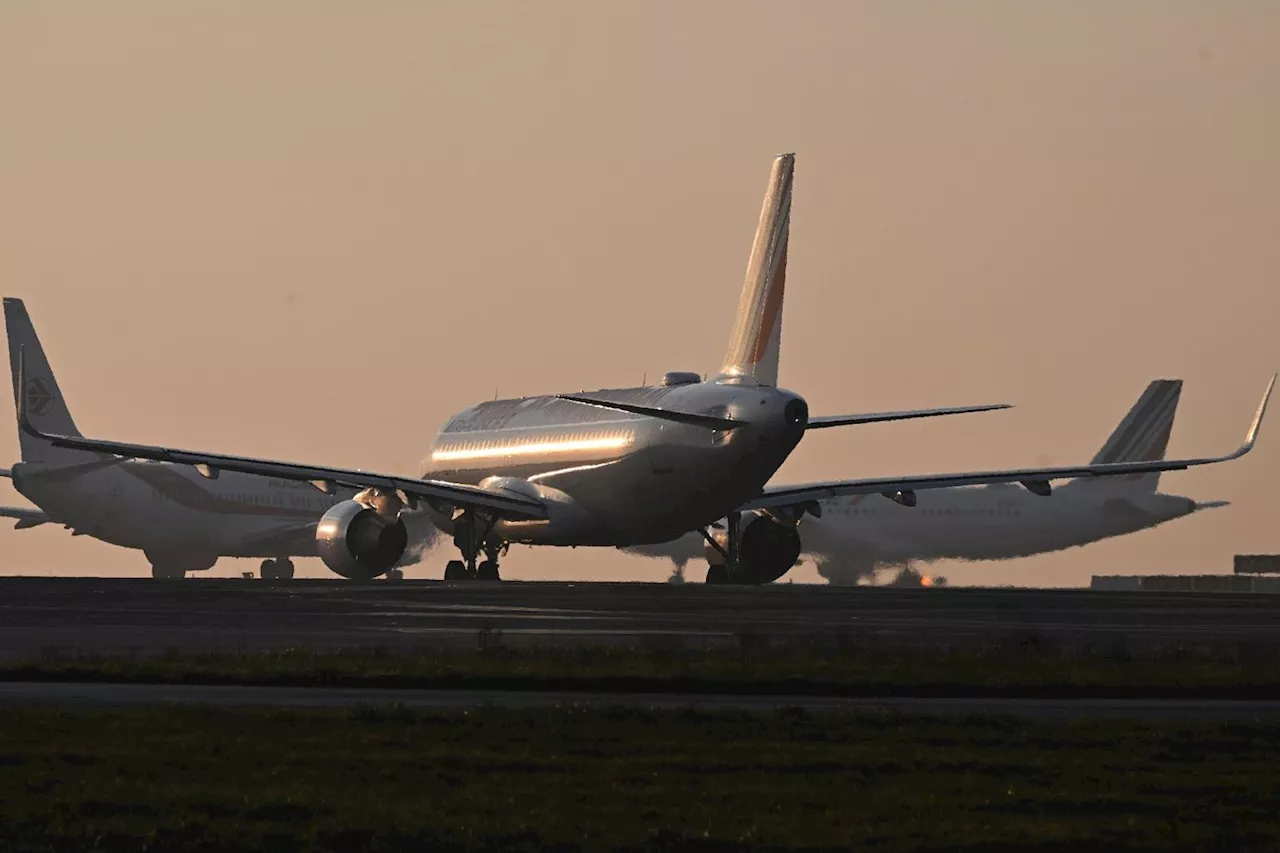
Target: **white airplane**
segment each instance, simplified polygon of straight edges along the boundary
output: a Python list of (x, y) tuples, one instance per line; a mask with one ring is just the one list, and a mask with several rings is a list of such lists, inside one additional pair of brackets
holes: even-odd
[[(796, 524), (822, 500), (867, 493), (914, 505), (917, 492), (961, 485), (1016, 483), (1045, 496), (1055, 480), (1174, 470), (1240, 458), (1253, 448), (1274, 377), (1240, 448), (1222, 456), (1146, 462), (915, 475), (774, 486), (765, 485), (810, 430), (1004, 408), (988, 405), (891, 412), (813, 416), (802, 396), (777, 386), (794, 173), (794, 154), (782, 154), (773, 162), (726, 353), (719, 372), (704, 380), (694, 371), (669, 372), (658, 386), (606, 389), (487, 401), (461, 411), (441, 427), (416, 477), (84, 437), (70, 425), (38, 416), (28, 383), (38, 376), (19, 368), (19, 426), (24, 432), (57, 448), (190, 465), (210, 480), (235, 472), (295, 481), (328, 494), (340, 486), (360, 490), (355, 497), (335, 503), (314, 530), (320, 558), (336, 573), (355, 580), (380, 576), (399, 564), (413, 540), (407, 524), (422, 516), (452, 538), (462, 557), (445, 565), (445, 579), (499, 580), (498, 558), (510, 544), (615, 547), (665, 542), (699, 529), (723, 551), (725, 564), (718, 580), (747, 584), (772, 583), (793, 566), (801, 545)], [(615, 329), (621, 315), (616, 311), (598, 317), (600, 329)], [(467, 371), (466, 353), (454, 353), (458, 370)], [(724, 531), (708, 530), (717, 519), (728, 519)], [(655, 342), (659, 329), (645, 329)]]
[[(970, 561), (1001, 560), (1062, 550), (1154, 527), (1201, 510), (1225, 506), (1225, 501), (1198, 502), (1190, 498), (1158, 493), (1159, 471), (1115, 477), (1071, 480), (1056, 489), (1048, 501), (1010, 484), (943, 489), (921, 494), (915, 508), (859, 496), (822, 501), (820, 518), (807, 519), (802, 528), (803, 553), (814, 560), (820, 574), (833, 584), (851, 584), (874, 577), (881, 568), (910, 568), (912, 563), (948, 559)], [(1181, 380), (1155, 380), (1148, 386), (1089, 464), (1164, 460), (1182, 388)], [(671, 542), (623, 549), (631, 553), (672, 560), (681, 579), (687, 562), (705, 556), (711, 566), (724, 562), (697, 532)]]
[[(115, 545), (143, 550), (156, 578), (183, 577), (186, 572), (211, 569), (220, 557), (264, 558), (260, 571), (264, 578), (291, 578), (295, 572), (291, 556), (316, 556), (315, 531), (320, 519), (333, 505), (354, 495), (353, 489), (330, 495), (292, 480), (233, 473), (214, 481), (201, 476), (192, 467), (162, 462), (126, 460), (110, 454), (54, 447), (50, 442), (19, 429), (21, 461), (0, 475), (11, 478), (16, 489), (39, 508), (0, 507), (0, 517), (17, 519), (16, 528), (25, 529), (48, 523), (62, 524), (76, 535), (86, 535)], [(6, 298), (4, 309), (15, 394), (19, 394), (19, 353), (23, 352), (29, 377), (24, 384), (26, 409), (58, 432), (79, 435), (22, 300)]]

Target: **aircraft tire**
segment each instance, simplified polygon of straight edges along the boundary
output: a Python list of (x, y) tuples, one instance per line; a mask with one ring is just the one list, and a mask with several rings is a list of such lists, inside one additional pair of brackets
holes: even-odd
[(721, 565), (709, 565), (705, 582), (709, 585), (717, 585), (728, 584), (730, 580), (727, 566)]
[(454, 581), (465, 580), (467, 576), (465, 564), (460, 560), (452, 560), (447, 563), (444, 574), (444, 581)]
[(496, 561), (484, 560), (477, 567), (476, 580), (496, 581), (502, 580), (500, 579), (498, 563)]

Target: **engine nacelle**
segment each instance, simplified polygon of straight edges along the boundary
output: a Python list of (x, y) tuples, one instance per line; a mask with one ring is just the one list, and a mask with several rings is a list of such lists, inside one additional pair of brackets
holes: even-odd
[(408, 532), (403, 519), (379, 514), (375, 509), (357, 500), (347, 500), (334, 505), (322, 517), (316, 528), (317, 553), (328, 568), (341, 576), (355, 580), (372, 579), (395, 567), (405, 553), (408, 545)]
[[(739, 574), (730, 580), (737, 583), (764, 584), (778, 580), (795, 565), (802, 551), (802, 544), (797, 527), (763, 515), (749, 514), (742, 518), (739, 557)], [(725, 560), (722, 554), (708, 543), (706, 547), (706, 555), (710, 565), (724, 565)], [(727, 530), (718, 529), (711, 532), (715, 541), (727, 551)]]

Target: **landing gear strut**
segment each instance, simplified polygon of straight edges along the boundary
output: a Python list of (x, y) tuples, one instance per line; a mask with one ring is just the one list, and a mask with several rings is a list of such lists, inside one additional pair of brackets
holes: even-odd
[(291, 560), (286, 558), (264, 560), (261, 565), (260, 574), (263, 579), (273, 580), (278, 579), (286, 580), (294, 577), (295, 567)]
[(706, 580), (706, 584), (724, 584), (733, 583), (740, 572), (741, 517), (738, 512), (731, 512), (727, 518), (725, 545), (723, 546), (714, 538), (706, 527), (699, 531), (704, 538), (725, 560), (724, 565), (709, 565)]
[[(454, 521), (454, 542), (461, 552), (463, 559), (449, 561), (445, 567), (444, 580), (500, 580), (498, 556), (506, 554), (508, 544), (490, 537), (498, 519), (490, 514), (478, 514), (472, 510), (466, 510)], [(482, 552), (485, 559), (477, 564), (478, 559)]]

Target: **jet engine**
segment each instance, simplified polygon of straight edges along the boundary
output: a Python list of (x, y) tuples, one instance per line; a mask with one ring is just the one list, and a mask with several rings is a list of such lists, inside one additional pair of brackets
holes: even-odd
[[(755, 584), (767, 584), (779, 579), (797, 563), (802, 549), (800, 536), (795, 525), (779, 521), (766, 515), (748, 514), (741, 521), (739, 561), (739, 573), (729, 580), (734, 583)], [(725, 564), (724, 556), (708, 543), (706, 547), (706, 555), (713, 574)], [(720, 547), (728, 551), (727, 530), (714, 529), (712, 536)]]
[(399, 515), (403, 505), (397, 494), (369, 488), (351, 499), (335, 504), (322, 517), (316, 528), (317, 553), (328, 568), (341, 576), (355, 580), (368, 580), (383, 574), (396, 566), (406, 552), (409, 538), (405, 522)]

